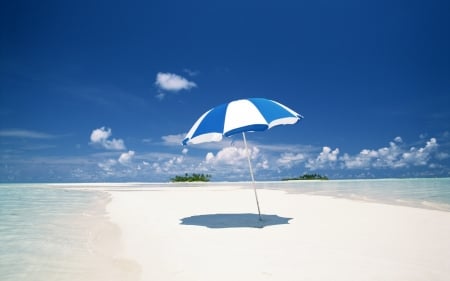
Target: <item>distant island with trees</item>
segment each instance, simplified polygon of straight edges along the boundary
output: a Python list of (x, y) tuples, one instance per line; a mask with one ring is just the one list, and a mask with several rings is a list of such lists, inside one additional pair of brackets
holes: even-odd
[(207, 174), (198, 174), (194, 173), (190, 174), (186, 173), (185, 174), (184, 176), (178, 176), (178, 175), (170, 179), (171, 182), (209, 182), (211, 177), (211, 175)]
[[(211, 178), (211, 175), (207, 174), (200, 174), (194, 173), (190, 174), (186, 173), (183, 177), (178, 175), (170, 179), (171, 182), (209, 182)], [(303, 175), (298, 177), (288, 178), (283, 178), (282, 181), (299, 180), (328, 180), (328, 176), (323, 176), (319, 174), (305, 174)]]
[(296, 180), (328, 180), (328, 178), (327, 176), (323, 176), (319, 174), (305, 174), (303, 175), (298, 177), (292, 178), (286, 178), (282, 179), (283, 181)]

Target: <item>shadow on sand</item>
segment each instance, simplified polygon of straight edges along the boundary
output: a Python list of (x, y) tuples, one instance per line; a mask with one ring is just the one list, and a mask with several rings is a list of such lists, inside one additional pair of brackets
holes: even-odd
[(289, 224), (289, 222), (292, 218), (281, 217), (277, 215), (261, 215), (261, 220), (259, 220), (258, 214), (244, 213), (238, 213), (234, 214), (211, 214), (199, 215), (183, 218), (181, 220), (180, 225), (189, 225), (202, 226), (210, 228), (262, 228), (268, 226), (278, 225), (285, 224)]

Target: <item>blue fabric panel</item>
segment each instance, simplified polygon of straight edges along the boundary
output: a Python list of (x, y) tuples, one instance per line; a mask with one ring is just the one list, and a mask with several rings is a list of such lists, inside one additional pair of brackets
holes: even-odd
[(260, 112), (266, 120), (269, 123), (277, 119), (288, 117), (296, 117), (296, 116), (287, 111), (282, 107), (275, 103), (270, 100), (265, 99), (261, 98), (251, 98), (247, 99), (249, 100), (258, 108)]
[(252, 124), (254, 125), (245, 126), (231, 130), (225, 133), (224, 135), (227, 137), (238, 133), (252, 131), (263, 131), (267, 129), (269, 125), (265, 124)]
[(224, 125), (224, 120), (227, 107), (227, 104), (222, 104), (212, 109), (205, 117), (196, 130), (192, 137), (193, 138), (199, 135), (212, 132), (223, 133)]

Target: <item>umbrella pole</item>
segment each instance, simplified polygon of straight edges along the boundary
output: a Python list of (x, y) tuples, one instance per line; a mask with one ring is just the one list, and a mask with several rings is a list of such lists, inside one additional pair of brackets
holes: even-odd
[(244, 143), (247, 156), (248, 163), (250, 171), (252, 182), (254, 193), (257, 205), (258, 211), (259, 220), (261, 221), (261, 215), (259, 203), (258, 197), (256, 189), (256, 185), (255, 181), (252, 167), (250, 158), (250, 154), (248, 150), (246, 139), (245, 132), (242, 132), (243, 136)]

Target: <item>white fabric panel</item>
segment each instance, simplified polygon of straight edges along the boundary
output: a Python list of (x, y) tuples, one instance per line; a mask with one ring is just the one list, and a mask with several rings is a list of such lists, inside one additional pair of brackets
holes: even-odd
[(197, 144), (207, 142), (217, 142), (222, 140), (223, 136), (221, 133), (206, 133), (208, 134), (203, 134), (193, 138), (188, 141), (187, 143), (192, 144)]
[(295, 117), (285, 117), (287, 118), (283, 118), (277, 119), (273, 121), (269, 124), (269, 129), (275, 126), (282, 125), (294, 124), (298, 122), (299, 118)]
[(192, 138), (193, 135), (197, 129), (199, 125), (203, 120), (205, 117), (212, 109), (208, 111), (203, 114), (195, 123), (191, 128), (189, 132), (187, 134), (185, 138)]
[(246, 100), (238, 100), (229, 103), (226, 114), (225, 119), (224, 128), (224, 132), (227, 132), (236, 128), (256, 124), (267, 124), (267, 122), (256, 107), (250, 101)]

